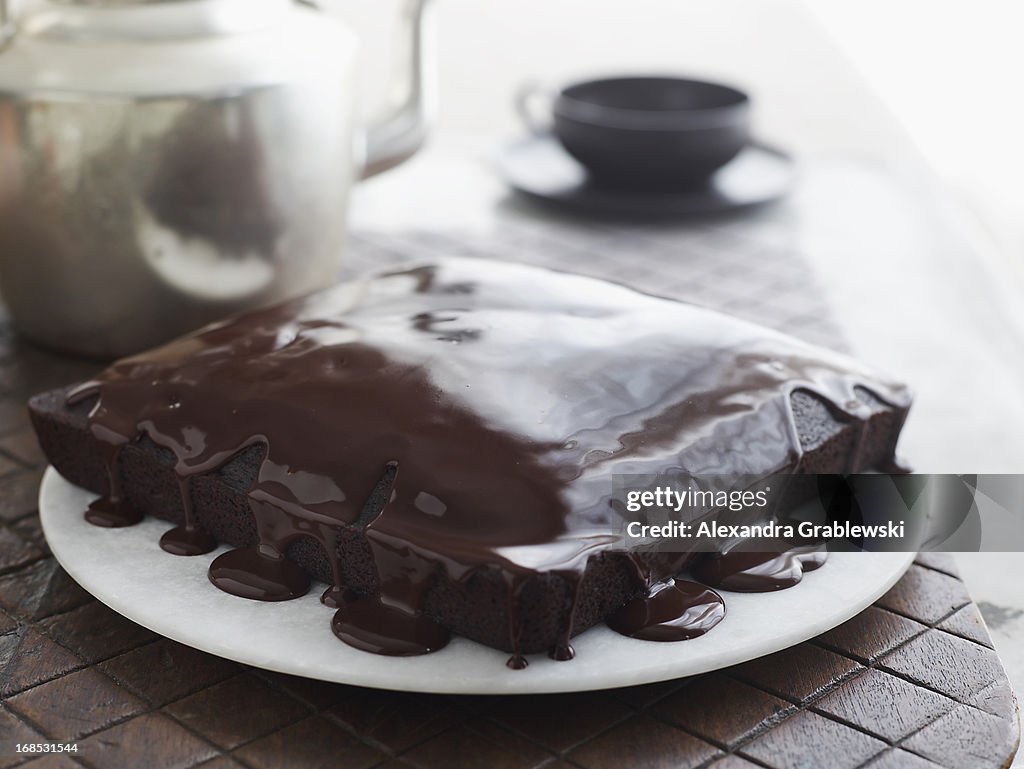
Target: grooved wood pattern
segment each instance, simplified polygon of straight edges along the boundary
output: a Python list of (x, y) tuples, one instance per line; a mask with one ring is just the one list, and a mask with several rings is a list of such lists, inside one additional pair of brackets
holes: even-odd
[[(516, 697), (492, 697), (404, 694), (317, 682), (250, 668), (193, 650), (142, 629), (92, 599), (64, 573), (49, 554), (38, 524), (36, 496), (43, 463), (21, 404), (31, 393), (86, 377), (95, 366), (32, 349), (0, 323), (0, 767), (123, 769), (251, 769), (384, 768), (603, 769), (607, 767), (766, 769), (809, 767), (888, 769), (996, 769), (1009, 763), (1019, 738), (1016, 704), (983, 623), (948, 557), (924, 555), (886, 596), (851, 621), (807, 643), (733, 668), (688, 679), (594, 693)], [(546, 226), (509, 228), (482, 242), (432, 233), (364, 235), (353, 244), (349, 271), (388, 266), (411, 254), (422, 257), (437, 253), (485, 254), (613, 277), (641, 288), (718, 307), (835, 347), (838, 335), (798, 254), (771, 250), (770, 219), (751, 218), (742, 226), (695, 225), (684, 242), (662, 237), (656, 228), (615, 230), (593, 226), (567, 237)], [(43, 757), (14, 753), (15, 742), (78, 741), (77, 754)]]

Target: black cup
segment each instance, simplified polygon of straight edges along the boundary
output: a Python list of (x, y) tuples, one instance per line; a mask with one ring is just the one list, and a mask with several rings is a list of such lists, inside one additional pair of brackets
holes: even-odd
[[(749, 143), (750, 103), (748, 95), (736, 89), (716, 83), (670, 77), (620, 77), (581, 82), (563, 88), (552, 100), (550, 129), (568, 152), (589, 170), (596, 183), (605, 186), (651, 189), (678, 189), (702, 185), (717, 170), (735, 157)], [(529, 92), (520, 97), (520, 109), (530, 123)]]

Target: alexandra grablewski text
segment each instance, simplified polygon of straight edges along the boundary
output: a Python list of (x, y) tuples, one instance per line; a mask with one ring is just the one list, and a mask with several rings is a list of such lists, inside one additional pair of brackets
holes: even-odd
[(777, 548), (781, 543), (796, 546), (826, 544), (833, 550), (913, 552), (924, 551), (1024, 551), (1024, 475), (883, 474), (827, 475), (775, 475), (764, 478), (679, 474), (614, 476), (611, 506), (619, 515), (619, 534), (631, 544), (668, 552), (716, 552), (726, 543), (744, 540), (749, 547)]

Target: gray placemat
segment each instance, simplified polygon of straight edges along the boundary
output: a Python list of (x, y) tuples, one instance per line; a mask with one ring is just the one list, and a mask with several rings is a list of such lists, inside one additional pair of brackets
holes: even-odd
[(841, 331), (830, 315), (827, 301), (808, 260), (781, 237), (765, 237), (764, 226), (757, 218), (662, 229), (652, 226), (610, 226), (546, 220), (503, 222), (488, 233), (423, 231), (383, 232), (363, 231), (353, 234), (342, 269), (346, 277), (384, 269), (411, 261), (425, 261), (442, 256), (462, 256), (520, 262), (614, 280), (646, 292), (698, 304), (756, 322), (818, 344), (846, 350)]

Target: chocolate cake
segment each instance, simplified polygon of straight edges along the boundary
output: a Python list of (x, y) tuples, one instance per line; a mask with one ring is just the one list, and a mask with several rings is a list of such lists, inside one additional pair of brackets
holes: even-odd
[(840, 355), (724, 315), (590, 278), (476, 259), (449, 259), (351, 282), (306, 298), (220, 322), (152, 351), (116, 362), (93, 381), (36, 396), (29, 405), (43, 451), (64, 478), (99, 495), (85, 515), (98, 526), (128, 526), (148, 514), (175, 524), (160, 542), (167, 552), (194, 556), (223, 543), (233, 548), (212, 561), (209, 579), (221, 589), (249, 599), (283, 600), (304, 594), (313, 578), (329, 585), (322, 600), (336, 610), (332, 625), (339, 638), (364, 650), (411, 655), (441, 648), (452, 632), (512, 653), (511, 666), (522, 667), (525, 654), (546, 651), (559, 660), (572, 657), (570, 637), (605, 619), (620, 633), (658, 640), (685, 638), (710, 629), (725, 613), (716, 592), (677, 578), (688, 568), (721, 588), (775, 589), (799, 580), (800, 569), (821, 565), (822, 557), (776, 553), (745, 560), (680, 553), (644, 555), (616, 536), (611, 476), (683, 469), (693, 473), (766, 477), (777, 474), (858, 472), (889, 465), (910, 400), (907, 389)]

